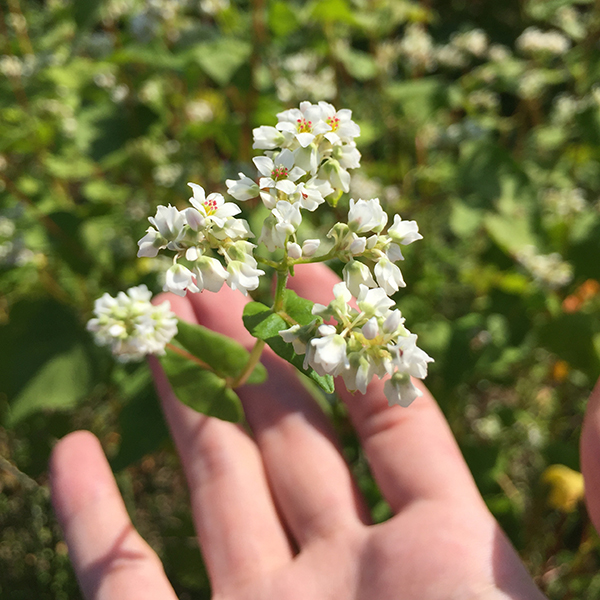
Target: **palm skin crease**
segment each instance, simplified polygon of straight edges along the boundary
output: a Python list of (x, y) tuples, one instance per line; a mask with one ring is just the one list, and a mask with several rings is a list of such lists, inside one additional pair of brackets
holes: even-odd
[[(192, 512), (215, 600), (540, 600), (544, 598), (482, 500), (442, 414), (427, 391), (408, 408), (388, 407), (381, 381), (372, 382), (366, 396), (340, 391), (375, 478), (395, 516), (380, 525), (369, 525), (366, 506), (347, 467), (329, 422), (288, 366), (267, 351), (262, 358), (270, 377), (262, 386), (247, 386), (239, 389), (252, 436), (238, 426), (199, 414), (177, 402), (156, 360), (151, 361), (159, 395), (188, 480)], [(87, 600), (167, 600), (176, 598), (157, 557), (132, 526), (99, 442), (89, 432), (74, 432), (56, 445), (50, 464), (53, 501), (69, 547), (70, 556)], [(197, 322), (251, 345), (253, 340), (240, 324), (244, 297), (226, 288), (219, 292), (168, 298), (180, 318)], [(600, 390), (597, 386), (589, 404), (582, 435), (582, 463), (589, 514), (597, 527), (600, 521)], [(320, 264), (299, 268), (289, 285), (301, 295), (326, 305), (336, 275)]]

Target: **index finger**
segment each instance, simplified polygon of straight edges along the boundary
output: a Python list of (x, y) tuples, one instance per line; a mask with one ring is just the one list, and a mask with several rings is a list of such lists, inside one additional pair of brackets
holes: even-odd
[[(415, 382), (424, 394), (409, 407), (389, 406), (383, 390), (383, 381), (372, 380), (365, 395), (348, 392), (342, 382), (338, 387), (338, 392), (348, 408), (349, 414), (369, 461), (374, 476), (383, 494), (394, 512), (398, 512), (408, 504), (418, 499), (470, 500), (482, 504), (481, 497), (442, 412), (429, 392), (421, 382)], [(289, 286), (300, 295), (326, 305), (333, 299), (332, 287), (340, 280), (329, 268), (321, 264), (296, 266), (296, 274), (289, 282)]]

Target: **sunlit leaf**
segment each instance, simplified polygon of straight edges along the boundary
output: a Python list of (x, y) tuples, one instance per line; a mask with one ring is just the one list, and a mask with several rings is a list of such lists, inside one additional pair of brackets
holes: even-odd
[(201, 413), (228, 421), (237, 422), (242, 418), (243, 410), (238, 396), (231, 388), (227, 387), (227, 382), (221, 377), (171, 350), (167, 349), (166, 355), (160, 358), (160, 362), (164, 370), (176, 396), (181, 402)]
[[(186, 321), (178, 320), (178, 333), (173, 340), (188, 352), (208, 365), (222, 378), (236, 378), (241, 374), (250, 357), (250, 353), (240, 344), (233, 339), (196, 324), (192, 324)], [(258, 363), (247, 380), (248, 383), (260, 383), (265, 380), (267, 375), (266, 370), (262, 364)]]
[(299, 370), (307, 375), (320, 385), (322, 389), (329, 393), (333, 393), (334, 389), (333, 379), (330, 375), (322, 376), (318, 375), (312, 368), (303, 368), (304, 357), (296, 354), (291, 344), (285, 343), (279, 334), (279, 332), (290, 327), (290, 321), (304, 325), (311, 323), (316, 318), (311, 314), (312, 302), (298, 296), (292, 290), (286, 290), (285, 295), (283, 311), (288, 317), (287, 321), (283, 317), (262, 303), (254, 302), (247, 304), (244, 310), (244, 324), (253, 336), (263, 340), (280, 356), (295, 366)]

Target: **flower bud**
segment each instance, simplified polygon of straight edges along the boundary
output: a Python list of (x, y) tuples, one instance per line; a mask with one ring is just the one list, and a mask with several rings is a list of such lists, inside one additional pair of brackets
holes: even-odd
[(288, 256), (293, 259), (298, 259), (302, 257), (302, 249), (299, 245), (299, 244), (292, 242), (288, 242), (286, 246), (287, 250)]

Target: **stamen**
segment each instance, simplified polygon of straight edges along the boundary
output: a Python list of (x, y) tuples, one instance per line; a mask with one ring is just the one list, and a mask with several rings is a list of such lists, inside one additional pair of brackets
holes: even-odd
[(278, 181), (288, 176), (288, 172), (289, 172), (288, 168), (287, 168), (283, 166), (278, 166), (273, 169), (271, 174), (271, 178), (276, 181)]
[(297, 131), (300, 133), (306, 132), (311, 133), (312, 131), (312, 121), (305, 121), (307, 120), (304, 117), (297, 119)]
[(340, 123), (340, 119), (335, 115), (327, 118), (326, 122), (332, 127), (332, 131), (336, 131), (338, 128)]

